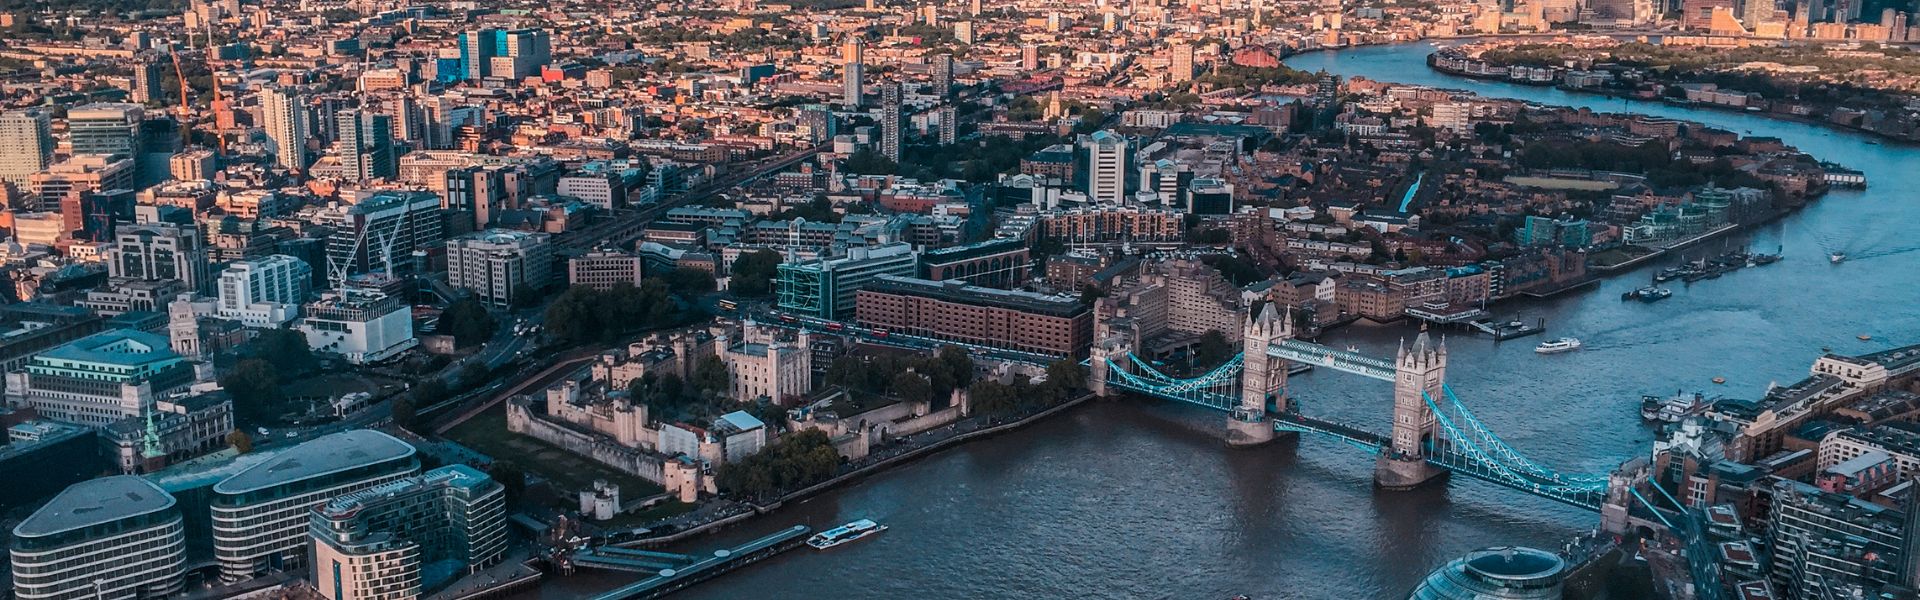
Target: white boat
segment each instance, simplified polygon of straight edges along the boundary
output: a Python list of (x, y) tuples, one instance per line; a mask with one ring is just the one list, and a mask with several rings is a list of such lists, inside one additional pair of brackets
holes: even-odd
[(1845, 253), (1836, 252), (1830, 254), (1830, 261), (1834, 264), (1838, 264), (1846, 260), (1847, 256)]
[(1581, 348), (1581, 343), (1578, 339), (1570, 337), (1564, 337), (1542, 343), (1536, 346), (1535, 352), (1542, 354), (1550, 354), (1568, 352)]
[(886, 530), (886, 526), (880, 525), (869, 519), (860, 519), (812, 536), (805, 543), (818, 550), (822, 550), (859, 539)]

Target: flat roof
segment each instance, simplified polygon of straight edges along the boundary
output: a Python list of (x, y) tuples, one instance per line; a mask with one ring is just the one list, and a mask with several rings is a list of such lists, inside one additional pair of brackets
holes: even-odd
[(47, 504), (35, 512), (15, 528), (14, 535), (22, 538), (47, 536), (173, 508), (176, 501), (172, 496), (140, 476), (120, 475), (84, 481), (68, 487)]
[(44, 351), (39, 356), (47, 358), (82, 362), (127, 365), (137, 365), (180, 358), (172, 351), (167, 337), (142, 331), (119, 329), (96, 333), (67, 344)]
[(879, 275), (861, 291), (866, 291), (926, 297), (950, 302), (1015, 310), (1059, 317), (1075, 317), (1089, 311), (1088, 307), (1074, 298), (1044, 295), (1030, 292), (1005, 290), (969, 285), (960, 280), (938, 281), (889, 275)]
[(247, 469), (215, 485), (214, 492), (222, 494), (238, 494), (380, 462), (408, 457), (417, 452), (414, 447), (388, 434), (375, 430), (362, 429), (336, 433), (311, 440), (280, 453), (274, 459)]

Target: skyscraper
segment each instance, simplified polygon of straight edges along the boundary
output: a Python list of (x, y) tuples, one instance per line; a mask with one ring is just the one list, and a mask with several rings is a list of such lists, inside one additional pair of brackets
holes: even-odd
[(897, 83), (889, 83), (882, 86), (881, 92), (883, 101), (881, 122), (882, 132), (881, 150), (885, 157), (897, 164), (901, 158), (903, 127), (902, 101), (903, 102), (901, 86)]
[(261, 113), (269, 148), (274, 154), (276, 163), (290, 171), (303, 171), (307, 166), (305, 156), (307, 136), (305, 98), (293, 90), (270, 86), (261, 93)]
[(864, 39), (855, 34), (842, 48), (843, 66), (842, 70), (843, 86), (843, 102), (848, 109), (853, 110), (860, 108), (864, 91), (863, 82)]
[(354, 181), (361, 181), (377, 178), (392, 178), (397, 176), (397, 163), (393, 152), (392, 135), (393, 129), (391, 116), (354, 109), (342, 111), (336, 116), (339, 135), (334, 144), (334, 152), (339, 157), (347, 179)]
[(1090, 200), (1097, 203), (1121, 203), (1125, 200), (1128, 144), (1125, 138), (1111, 131), (1102, 130), (1088, 136), (1083, 144), (1088, 154), (1088, 180), (1087, 194)]
[(951, 104), (944, 104), (937, 110), (940, 118), (939, 133), (939, 144), (944, 145), (951, 145), (955, 143), (957, 138), (958, 116), (957, 108)]
[(144, 104), (150, 104), (164, 101), (164, 94), (162, 86), (162, 65), (157, 59), (149, 59), (140, 62), (136, 66), (132, 83), (131, 97), (133, 101)]
[(457, 38), (459, 46), (459, 69), (464, 80), (476, 81), (488, 77), (491, 59), (497, 51), (493, 39), (499, 30), (493, 28), (459, 33)]
[(46, 169), (52, 162), (54, 146), (49, 113), (41, 109), (25, 109), (0, 113), (0, 180), (23, 185), (32, 174)]
[(954, 66), (953, 57), (949, 54), (939, 54), (930, 59), (930, 72), (934, 94), (943, 101), (950, 96), (953, 83), (953, 72)]
[(1195, 51), (1192, 45), (1184, 44), (1175, 44), (1170, 47), (1169, 81), (1173, 83), (1179, 83), (1192, 80), (1195, 75)]

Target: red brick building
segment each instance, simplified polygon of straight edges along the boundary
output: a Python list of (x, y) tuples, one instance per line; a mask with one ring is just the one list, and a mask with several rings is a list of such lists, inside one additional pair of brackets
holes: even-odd
[(957, 281), (943, 282), (881, 275), (858, 292), (856, 299), (856, 321), (867, 327), (883, 328), (887, 331), (989, 347), (1077, 359), (1086, 358), (1093, 339), (1093, 311), (1076, 299), (972, 286)]

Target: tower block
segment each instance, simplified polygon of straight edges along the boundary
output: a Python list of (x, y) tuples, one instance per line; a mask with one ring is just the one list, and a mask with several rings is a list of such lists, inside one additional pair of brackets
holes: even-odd
[(1250, 315), (1243, 327), (1242, 371), (1240, 390), (1240, 404), (1228, 417), (1226, 443), (1233, 447), (1252, 447), (1276, 440), (1276, 431), (1268, 416), (1268, 405), (1281, 412), (1287, 411), (1286, 389), (1288, 366), (1287, 361), (1269, 355), (1266, 348), (1275, 341), (1291, 338), (1292, 334), (1290, 314), (1276, 317), (1277, 309), (1267, 303)]
[(1444, 343), (1433, 345), (1424, 329), (1411, 347), (1401, 346), (1397, 355), (1391, 444), (1376, 462), (1375, 482), (1378, 487), (1391, 490), (1406, 490), (1444, 479), (1449, 472), (1426, 462), (1429, 445), (1437, 439), (1437, 420), (1426, 400), (1430, 396), (1436, 398), (1442, 397), (1446, 371), (1447, 353)]

